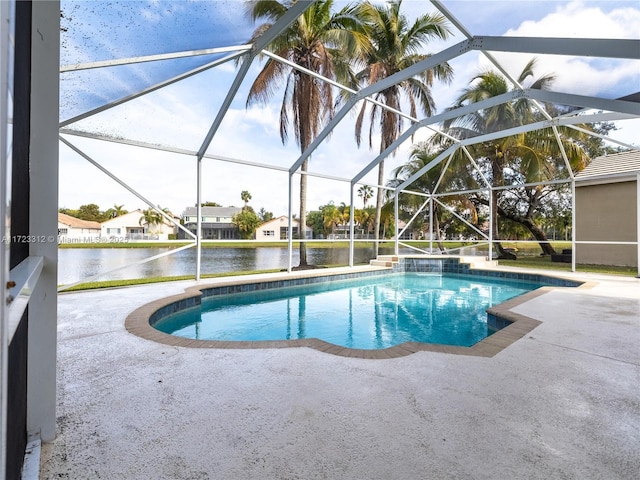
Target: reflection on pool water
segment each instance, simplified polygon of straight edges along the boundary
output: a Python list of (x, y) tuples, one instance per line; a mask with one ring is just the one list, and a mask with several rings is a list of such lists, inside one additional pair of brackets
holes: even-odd
[(508, 281), (459, 275), (431, 275), (406, 273), (367, 278), (204, 298), (201, 307), (188, 309), (163, 318), (153, 325), (158, 330), (182, 337), (209, 340), (242, 340), (247, 341), (316, 338), (344, 347), (364, 349), (382, 349), (409, 341), (462, 346), (471, 346), (492, 333), (488, 327), (486, 309), (521, 294), (539, 288), (540, 284), (514, 280)]

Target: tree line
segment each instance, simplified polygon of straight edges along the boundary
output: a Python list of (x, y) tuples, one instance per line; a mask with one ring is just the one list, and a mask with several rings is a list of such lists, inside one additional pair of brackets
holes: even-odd
[(124, 205), (120, 205), (114, 204), (114, 206), (103, 211), (100, 208), (97, 204), (92, 203), (84, 205), (81, 205), (78, 209), (74, 209), (63, 207), (58, 210), (60, 212), (82, 220), (91, 221), (95, 221), (101, 223), (110, 219), (129, 213), (128, 210), (124, 209)]
[[(600, 138), (583, 134), (587, 130), (605, 134), (614, 127), (610, 124), (579, 126), (583, 131), (567, 127), (526, 133), (467, 147), (476, 164), (469, 163), (467, 153), (458, 148), (451, 159), (424, 173), (411, 187), (422, 193), (433, 194), (437, 185), (439, 191), (466, 191), (471, 184), (492, 187), (489, 194), (455, 195), (439, 198), (440, 204), (434, 202), (434, 222), (446, 222), (452, 208), (459, 208), (473, 223), (491, 217), (493, 238), (500, 239), (509, 225), (525, 229), (539, 242), (544, 253), (553, 253), (540, 224), (562, 203), (563, 187), (543, 186), (544, 181), (566, 172), (568, 166), (576, 171), (584, 167), (591, 157), (606, 150)], [(450, 38), (451, 26), (440, 13), (427, 13), (410, 22), (401, 11), (402, 0), (379, 4), (368, 1), (354, 3), (334, 12), (334, 0), (320, 0), (315, 2), (295, 21), (267, 46), (268, 50), (304, 68), (355, 90), (374, 84), (428, 58), (425, 48), (429, 41)], [(336, 107), (349, 98), (349, 91), (336, 92), (330, 84), (269, 58), (250, 88), (246, 104), (267, 103), (284, 88), (280, 119), (281, 140), (286, 143), (292, 130), (302, 154), (334, 116)], [(368, 124), (368, 142), (371, 149), (378, 132), (380, 153), (389, 148), (403, 131), (403, 116), (398, 113), (408, 104), (410, 116), (430, 116), (437, 110), (431, 89), (435, 81), (450, 83), (454, 74), (452, 67), (444, 62), (372, 95), (378, 104), (363, 102), (357, 115), (354, 136), (359, 147), (363, 139), (363, 129)], [(389, 186), (399, 185), (451, 146), (453, 141), (524, 125), (544, 116), (538, 105), (528, 99), (518, 98), (510, 102), (475, 112), (441, 124), (443, 135), (436, 135), (428, 143), (414, 146), (413, 154), (406, 164), (395, 171)], [(487, 70), (474, 75), (452, 108), (468, 105), (508, 92), (510, 82), (499, 71)], [(248, 15), (254, 21), (264, 21), (253, 33), (252, 42), (286, 12), (292, 1), (252, 0), (246, 2)], [(531, 88), (548, 89), (556, 78), (553, 74), (534, 77), (535, 59), (531, 59), (517, 81)], [(307, 221), (306, 201), (308, 157), (300, 165), (300, 224), (319, 224), (318, 214)], [(373, 218), (373, 233), (377, 240), (383, 232), (382, 213), (389, 200), (378, 187)], [(401, 216), (410, 217), (420, 213), (419, 200), (403, 193)], [(305, 244), (300, 243), (300, 268), (307, 265)], [(378, 185), (385, 185), (383, 160), (378, 167)], [(556, 113), (561, 107), (544, 104), (546, 111)], [(502, 188), (513, 183), (527, 185), (519, 189)], [(497, 247), (501, 255), (509, 256), (498, 241)], [(480, 230), (489, 230), (483, 223), (476, 223)]]

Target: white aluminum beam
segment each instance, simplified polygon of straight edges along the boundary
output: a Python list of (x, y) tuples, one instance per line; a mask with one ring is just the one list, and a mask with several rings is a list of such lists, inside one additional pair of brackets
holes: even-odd
[(435, 197), (432, 198), (436, 202), (468, 226), (470, 227), (486, 239), (488, 239), (488, 236), (483, 232), (476, 227), (461, 216), (455, 212), (455, 210), (451, 207), (446, 205), (440, 201)]
[(60, 135), (59, 140), (66, 145), (76, 153), (93, 165), (108, 176), (113, 180), (142, 201), (155, 211), (184, 231), (186, 233), (193, 238), (196, 238), (191, 232), (178, 222), (160, 209), (154, 204), (108, 170), (76, 146)]
[[(482, 135), (461, 141), (460, 145), (471, 145), (530, 131), (546, 128), (556, 125), (570, 125), (576, 123), (585, 123), (586, 116), (578, 117), (564, 117), (547, 121), (537, 122), (530, 124), (489, 134)], [(401, 190), (405, 188), (448, 156), (450, 151), (458, 146), (454, 145), (439, 155), (432, 161), (426, 165), (399, 186), (395, 190)]]
[(423, 167), (417, 172), (412, 175), (406, 180), (402, 184), (395, 188), (396, 192), (404, 189), (411, 184), (417, 179), (436, 165), (453, 153), (459, 147), (456, 145), (451, 146), (441, 153), (433, 160)]
[(640, 40), (614, 39), (570, 38), (555, 38), (496, 36), (474, 36), (472, 48), (476, 50), (501, 51), (505, 52), (576, 56), (583, 57), (599, 57), (640, 60)]
[(135, 266), (141, 265), (160, 258), (171, 255), (176, 253), (193, 247), (196, 243), (192, 243), (160, 253), (150, 257), (148, 257), (108, 271), (99, 273), (70, 284), (59, 286), (58, 292), (67, 290), (73, 287), (84, 283), (91, 282), (96, 279), (112, 273), (126, 269)]
[(358, 101), (368, 96), (373, 95), (400, 82), (412, 77), (462, 54), (470, 49), (471, 42), (467, 40), (459, 43), (407, 68), (380, 81), (368, 86), (361, 90), (355, 95), (347, 100), (345, 104), (334, 116), (311, 144), (291, 167), (289, 171), (294, 172), (300, 168), (301, 164), (310, 156)]
[(232, 52), (244, 52), (251, 49), (251, 45), (240, 45), (234, 46), (220, 47), (196, 50), (169, 53), (134, 57), (100, 61), (73, 64), (60, 67), (60, 73), (70, 72), (84, 70), (107, 67), (135, 64), (158, 61), (217, 54)]
[(68, 128), (62, 128), (58, 131), (62, 134), (68, 135), (115, 143), (137, 147), (173, 153), (190, 156), (195, 156), (197, 152), (195, 150), (191, 150), (163, 145), (154, 144), (146, 142), (101, 134), (76, 130)]
[[(11, 288), (7, 290), (12, 299), (9, 303), (9, 339), (12, 339), (30, 299), (31, 294), (34, 290), (40, 277), (43, 266), (43, 257), (39, 256), (29, 256), (12, 269), (9, 277), (15, 285)], [(57, 242), (57, 236), (51, 239), (51, 241)]]
[[(261, 53), (279, 62), (287, 65), (294, 69), (304, 73), (310, 76), (325, 82), (335, 87), (353, 94), (357, 94), (359, 92), (340, 83), (306, 68), (266, 50)], [(396, 114), (413, 122), (418, 122), (418, 119), (397, 109), (390, 107), (382, 102), (369, 97), (365, 97), (364, 101), (374, 104), (385, 110)]]
[[(407, 223), (405, 226), (397, 235), (398, 238), (404, 233), (409, 226), (429, 203), (431, 200), (430, 196), (418, 209), (416, 212)], [(394, 198), (399, 198), (396, 194)]]
[(216, 117), (199, 150), (197, 155), (199, 162), (204, 155), (223, 120), (227, 111), (231, 104), (248, 71), (255, 56), (259, 54), (264, 48), (303, 13), (313, 2), (307, 1), (301, 1), (292, 4), (290, 8), (261, 36), (257, 39), (250, 51), (244, 53), (245, 57), (235, 78), (225, 97)]
[(510, 190), (522, 188), (526, 188), (538, 186), (553, 185), (557, 184), (570, 183), (572, 182), (572, 178), (563, 179), (553, 180), (538, 182), (534, 182), (519, 184), (514, 184), (506, 186), (497, 186), (493, 187), (493, 190)]
[[(449, 110), (437, 115), (420, 120), (418, 123), (412, 125), (404, 132), (386, 149), (382, 152), (355, 176), (352, 180), (353, 184), (357, 183), (383, 160), (399, 147), (419, 129), (430, 125), (459, 117), (479, 110), (497, 105), (513, 100), (514, 96), (513, 93), (506, 93), (492, 98), (461, 107)], [(455, 142), (460, 142), (460, 140), (445, 134)]]
[[(59, 117), (59, 87), (60, 1), (32, 1), (31, 84), (30, 142), (29, 161), (30, 166), (29, 235), (48, 239), (47, 242), (29, 243), (29, 256), (43, 257), (43, 269), (29, 301), (27, 395), (27, 432), (39, 432), (42, 441), (53, 441), (56, 433), (56, 367), (57, 345), (57, 283), (58, 261), (57, 227), (59, 158), (58, 125)], [(55, 241), (48, 241), (53, 236)]]
[(613, 112), (624, 113), (636, 116), (640, 116), (640, 104), (635, 102), (616, 99), (609, 99), (565, 93), (557, 92), (549, 90), (533, 89), (525, 89), (523, 92), (526, 97), (544, 102), (582, 107)]

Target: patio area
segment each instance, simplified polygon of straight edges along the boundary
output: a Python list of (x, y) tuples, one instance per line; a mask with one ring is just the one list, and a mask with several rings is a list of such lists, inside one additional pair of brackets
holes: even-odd
[(598, 283), (591, 289), (558, 288), (515, 307), (514, 312), (542, 321), (531, 333), (491, 358), (421, 351), (402, 358), (375, 360), (341, 357), (306, 348), (239, 350), (171, 347), (128, 334), (123, 324), (129, 312), (150, 301), (179, 293), (197, 282), (190, 281), (60, 295), (58, 301), (58, 364), (57, 439), (42, 446), (40, 478), (179, 479), (547, 479), (551, 478), (632, 479), (640, 469), (640, 279), (583, 274), (559, 275)]

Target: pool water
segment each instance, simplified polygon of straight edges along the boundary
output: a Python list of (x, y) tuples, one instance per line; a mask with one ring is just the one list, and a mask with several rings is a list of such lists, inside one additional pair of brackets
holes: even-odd
[(237, 340), (248, 341), (317, 338), (343, 347), (365, 349), (383, 349), (409, 341), (462, 346), (471, 346), (492, 333), (488, 327), (486, 309), (509, 299), (540, 287), (537, 283), (480, 279), (471, 276), (410, 274), (410, 273), (360, 279), (203, 298), (201, 308), (192, 308), (167, 316), (154, 324), (154, 328), (181, 337), (209, 340)]

